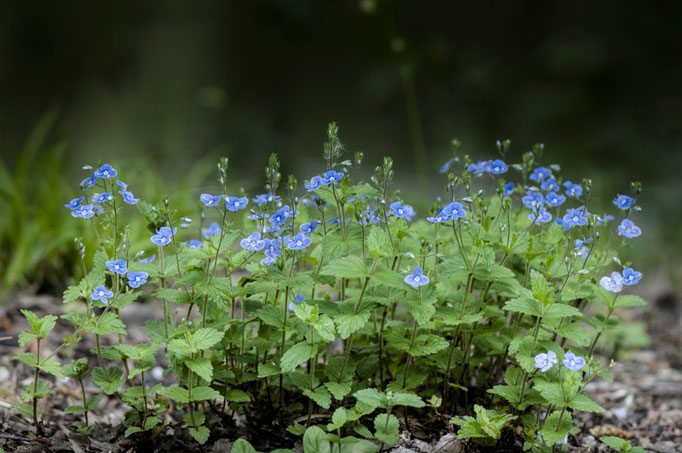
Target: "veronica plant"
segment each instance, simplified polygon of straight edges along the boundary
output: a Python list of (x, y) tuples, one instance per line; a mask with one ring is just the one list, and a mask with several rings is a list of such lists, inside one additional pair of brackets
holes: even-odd
[[(77, 360), (67, 374), (80, 382), (89, 378), (106, 394), (128, 405), (126, 436), (155, 436), (173, 420), (169, 408), (180, 408), (185, 416), (173, 422), (185, 425), (199, 444), (209, 441), (215, 420), (232, 423), (234, 413), (243, 414), (250, 423), (283, 423), (289, 436), (303, 436), (304, 451), (377, 451), (397, 442), (400, 429), (411, 429), (411, 419), (433, 409), (452, 416), (460, 437), (492, 446), (510, 426), (524, 433), (525, 449), (543, 451), (562, 441), (573, 428), (572, 411), (604, 411), (583, 389), (595, 377), (610, 379), (608, 370), (593, 353), (601, 333), (618, 323), (618, 309), (645, 304), (638, 296), (622, 294), (643, 276), (618, 258), (616, 250), (643, 233), (634, 222), (641, 185), (633, 183), (631, 195), (616, 195), (614, 215), (593, 215), (590, 179), (579, 184), (563, 180), (558, 166), (539, 166), (543, 148), (540, 144), (516, 163), (506, 161), (511, 142), (497, 142), (501, 158), (473, 163), (467, 156), (454, 156), (440, 170), (446, 174), (444, 198), (436, 199), (429, 212), (419, 212), (393, 190), (393, 161), (386, 157), (366, 183), (357, 178), (363, 154), (345, 161), (337, 126), (331, 123), (324, 149), (326, 166), (300, 184), (290, 175), (283, 186), (277, 155), (270, 157), (265, 173), (265, 192), (251, 198), (229, 184), (227, 158), (218, 163), (218, 188), (198, 195), (196, 212), (176, 212), (168, 196), (155, 204), (137, 199), (112, 166), (101, 165), (81, 183), (82, 196), (64, 204), (98, 233), (100, 247), (81, 281), (64, 292), (64, 302), (78, 307), (63, 317), (75, 326), (69, 345), (87, 336), (94, 339), (93, 355), (99, 365), (90, 371)], [(163, 315), (147, 323), (148, 342), (130, 345), (119, 313), (131, 303), (157, 303)], [(125, 219), (136, 214), (134, 207), (148, 220), (149, 236), (143, 243), (129, 243)], [(26, 313), (33, 330), (22, 335), (22, 344), (44, 339), (56, 322), (54, 315), (41, 319)], [(41, 359), (39, 346), (35, 354), (20, 353), (16, 358), (37, 369), (61, 376), (61, 366), (51, 357)], [(21, 413), (37, 420), (35, 402), (49, 390), (36, 371), (36, 381), (24, 398), (34, 406), (19, 406)], [(150, 385), (146, 375), (158, 362), (165, 366), (166, 381)], [(68, 412), (92, 414), (99, 400), (83, 394), (84, 402)], [(242, 452), (254, 449), (243, 439), (237, 443)]]

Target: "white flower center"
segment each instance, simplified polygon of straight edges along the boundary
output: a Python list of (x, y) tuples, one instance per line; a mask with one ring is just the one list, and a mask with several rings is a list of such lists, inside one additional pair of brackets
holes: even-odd
[(299, 246), (303, 245), (302, 244), (302, 242), (303, 241), (299, 240), (295, 243)]
[(419, 276), (415, 276), (414, 279), (417, 283), (418, 282), (420, 281), (420, 277)]
[(403, 214), (403, 209), (400, 209), (398, 210), (399, 214)]

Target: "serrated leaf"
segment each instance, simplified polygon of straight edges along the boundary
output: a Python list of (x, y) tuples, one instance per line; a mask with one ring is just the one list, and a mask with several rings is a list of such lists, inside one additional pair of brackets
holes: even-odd
[(338, 400), (342, 400), (345, 396), (349, 394), (351, 390), (351, 384), (343, 382), (339, 383), (333, 381), (331, 382), (327, 382), (323, 384), (329, 391), (334, 398)]
[(388, 446), (392, 446), (399, 440), (399, 421), (393, 414), (378, 414), (374, 421), (375, 433), (375, 437)]
[(436, 312), (436, 308), (432, 304), (419, 302), (413, 302), (411, 301), (407, 303), (407, 307), (410, 314), (416, 322), (420, 325), (427, 323)]
[(205, 444), (210, 436), (210, 430), (205, 426), (199, 426), (198, 428), (194, 428), (190, 427), (189, 431), (193, 438), (201, 445)]
[(329, 393), (325, 387), (319, 387), (312, 391), (309, 389), (303, 389), (303, 394), (307, 397), (313, 400), (316, 404), (325, 409), (329, 409), (331, 402), (331, 398)]
[(615, 308), (632, 307), (644, 306), (648, 304), (646, 301), (640, 297), (635, 295), (619, 295), (615, 301)]
[(216, 344), (222, 340), (224, 333), (212, 328), (200, 328), (194, 333), (193, 337), (194, 343), (194, 347), (199, 350), (204, 350), (208, 349)]
[(84, 412), (85, 408), (83, 406), (77, 405), (72, 405), (67, 407), (64, 411), (65, 414), (70, 414)]
[(94, 395), (86, 400), (86, 408), (90, 411), (92, 411), (97, 408), (98, 405), (103, 396), (101, 393), (97, 393), (99, 394)]
[(389, 257), (395, 255), (395, 251), (391, 243), (389, 235), (381, 227), (371, 226), (367, 235), (365, 242), (370, 255), (374, 258)]
[(216, 398), (220, 396), (219, 392), (209, 387), (203, 386), (197, 387), (192, 389), (191, 401), (198, 402)]
[(347, 420), (346, 409), (342, 407), (338, 407), (335, 411), (332, 416), (332, 423), (334, 426), (333, 430), (341, 427), (345, 424)]
[(345, 256), (347, 257), (337, 258), (322, 268), (321, 274), (334, 276), (337, 278), (365, 278), (368, 274), (366, 265), (363, 259), (355, 255)]
[(584, 394), (577, 394), (569, 403), (569, 407), (575, 410), (586, 412), (602, 413), (605, 412), (605, 409), (601, 407), (598, 403), (588, 396)]
[(448, 342), (443, 337), (432, 334), (424, 334), (416, 337), (413, 347), (408, 351), (411, 356), (425, 356), (433, 354), (448, 347)]
[(184, 362), (187, 367), (207, 382), (211, 382), (213, 374), (213, 367), (209, 358), (204, 357), (191, 360), (185, 360)]
[(304, 453), (331, 453), (331, 446), (327, 438), (327, 434), (322, 429), (317, 426), (310, 426), (305, 432), (303, 439), (303, 447)]
[(20, 311), (22, 314), (27, 320), (31, 326), (34, 332), (37, 334), (40, 332), (40, 320), (38, 316), (34, 313), (28, 310), (22, 309)]
[(383, 265), (377, 265), (374, 271), (371, 275), (371, 280), (375, 283), (386, 287), (393, 288), (404, 289), (405, 287), (404, 276), (394, 271)]
[(538, 382), (534, 387), (542, 396), (547, 402), (549, 404), (559, 408), (562, 408), (567, 406), (565, 399), (564, 389), (559, 383), (549, 382)]
[(566, 411), (554, 411), (545, 421), (541, 432), (544, 443), (548, 446), (552, 446), (564, 439), (573, 426), (572, 418), (570, 412)]
[(278, 367), (272, 364), (260, 364), (258, 367), (258, 378), (264, 378), (275, 375), (279, 374), (280, 371)]
[(528, 290), (522, 290), (522, 294), (519, 298), (512, 299), (506, 302), (503, 308), (506, 310), (538, 317), (541, 315), (540, 307), (540, 303), (528, 294)]
[(189, 402), (189, 394), (187, 389), (180, 387), (176, 385), (172, 385), (174, 386), (167, 387), (160, 390), (159, 393), (164, 395), (179, 403), (185, 404)]
[(18, 340), (19, 346), (23, 347), (28, 343), (39, 336), (34, 332), (22, 331), (19, 335)]
[(282, 372), (287, 373), (291, 371), (314, 356), (314, 349), (311, 344), (305, 341), (296, 344), (286, 351), (283, 355), (280, 362), (280, 367)]
[(547, 308), (544, 313), (544, 317), (548, 319), (555, 318), (568, 317), (577, 316), (581, 316), (582, 312), (576, 308), (572, 306), (560, 303), (554, 303)]
[(335, 320), (338, 332), (340, 337), (345, 340), (353, 333), (363, 328), (369, 319), (371, 312), (370, 310), (362, 310), (357, 313), (340, 313), (335, 316)]
[(257, 453), (255, 449), (249, 442), (242, 438), (239, 438), (234, 444), (231, 449), (231, 453)]
[(98, 318), (92, 330), (93, 333), (98, 335), (117, 334), (126, 335), (127, 333), (125, 326), (115, 314), (111, 312), (105, 312)]
[(110, 395), (116, 392), (125, 381), (121, 377), (124, 373), (120, 368), (113, 366), (107, 367), (107, 372), (101, 368), (94, 368), (91, 373), (94, 383), (100, 387), (106, 394)]
[(57, 361), (51, 358), (48, 358), (41, 361), (38, 368), (48, 373), (60, 378), (63, 378), (64, 376), (61, 366)]
[(494, 394), (500, 396), (509, 402), (513, 404), (519, 403), (520, 395), (520, 385), (497, 385), (487, 391), (489, 393)]
[(591, 336), (589, 332), (578, 322), (573, 322), (564, 326), (555, 331), (557, 334), (582, 346), (588, 346), (591, 341)]
[(31, 367), (36, 368), (38, 364), (36, 355), (31, 353), (23, 352), (24, 353), (19, 353), (13, 356), (11, 360), (17, 360), (22, 362)]
[(334, 322), (329, 317), (325, 315), (321, 315), (313, 324), (315, 330), (323, 340), (329, 342), (333, 342), (336, 338), (335, 333)]
[[(189, 413), (190, 412), (185, 412), (183, 416), (183, 419), (188, 426), (201, 425), (203, 425), (205, 421), (205, 415), (202, 413), (198, 411), (194, 411), (193, 414)], [(192, 416), (194, 417), (194, 421), (192, 421)]]
[(381, 392), (373, 388), (369, 388), (367, 389), (363, 389), (355, 392), (353, 395), (358, 401), (370, 407), (375, 408), (386, 408), (388, 402), (386, 396)]
[(237, 389), (232, 389), (227, 392), (225, 399), (228, 401), (237, 403), (246, 402), (250, 402), (251, 400), (250, 396), (245, 392), (241, 390)]
[(405, 393), (395, 392), (390, 400), (391, 404), (395, 406), (406, 406), (420, 408), (426, 405), (424, 401), (418, 395), (411, 393)]

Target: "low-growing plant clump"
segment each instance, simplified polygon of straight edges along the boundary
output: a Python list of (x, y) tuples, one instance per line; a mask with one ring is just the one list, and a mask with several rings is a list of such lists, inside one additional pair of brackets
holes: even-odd
[[(604, 412), (585, 392), (585, 385), (596, 377), (610, 379), (609, 366), (592, 355), (602, 332), (618, 324), (617, 309), (645, 304), (640, 297), (622, 294), (625, 287), (637, 284), (642, 275), (617, 257), (617, 251), (642, 233), (632, 219), (641, 185), (633, 182), (631, 195), (616, 196), (614, 215), (590, 213), (591, 180), (575, 183), (561, 178), (558, 166), (541, 167), (542, 145), (523, 155), (520, 164), (507, 164), (509, 141), (497, 144), (501, 159), (474, 163), (467, 157), (454, 157), (440, 169), (445, 176), (445, 193), (421, 219), (392, 187), (393, 161), (386, 157), (367, 182), (357, 180), (363, 154), (342, 162), (337, 127), (331, 123), (324, 149), (326, 168), (300, 185), (292, 175), (282, 185), (278, 159), (273, 154), (265, 171), (265, 193), (251, 198), (229, 186), (227, 158), (219, 162), (219, 191), (201, 195), (197, 222), (174, 210), (170, 197), (156, 204), (137, 199), (110, 165), (101, 165), (81, 183), (82, 196), (66, 204), (74, 217), (90, 222), (101, 244), (89, 266), (81, 245), (84, 279), (64, 292), (63, 302), (73, 307), (60, 317), (73, 324), (73, 332), (47, 357), (40, 347), (59, 319), (52, 314), (41, 318), (26, 310), (22, 311), (33, 329), (21, 333), (20, 346), (35, 341), (34, 352), (20, 352), (14, 358), (35, 369), (35, 381), (21, 393), (25, 403), (15, 407), (41, 430), (37, 402), (51, 391), (46, 375), (76, 380), (82, 390), (82, 403), (66, 408), (66, 414), (83, 414), (75, 425), (86, 434), (90, 429), (88, 414), (96, 410), (104, 393), (128, 406), (125, 435), (152, 442), (169, 424), (184, 425), (200, 445), (212, 437), (212, 419), (228, 424), (240, 414), (251, 424), (268, 423), (281, 428), (284, 446), (293, 446), (292, 438), (301, 436), (305, 452), (377, 452), (398, 443), (400, 430), (409, 430), (415, 419), (429, 417), (480, 445), (494, 445), (506, 431), (523, 438), (524, 450), (550, 451), (574, 430), (573, 411)], [(119, 316), (127, 305), (144, 301), (162, 306), (163, 318), (147, 322), (148, 343), (126, 343), (126, 326)], [(134, 206), (146, 218), (151, 235), (146, 243), (131, 243), (125, 221)], [(78, 357), (64, 365), (57, 360), (86, 338), (95, 339), (91, 357)], [(168, 384), (148, 384), (148, 374), (159, 363), (165, 363)], [(82, 381), (90, 378), (103, 392), (88, 397)], [(238, 439), (232, 451), (255, 451), (247, 439)], [(184, 415), (182, 421), (172, 417), (178, 407)]]

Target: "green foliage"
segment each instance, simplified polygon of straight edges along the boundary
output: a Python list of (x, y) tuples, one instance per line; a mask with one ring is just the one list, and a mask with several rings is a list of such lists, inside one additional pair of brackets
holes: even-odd
[[(466, 156), (447, 178), (448, 205), (434, 205), (433, 216), (452, 211), (442, 223), (408, 218), (412, 210), (392, 192), (393, 161), (385, 159), (367, 183), (354, 181), (344, 170), (353, 163), (337, 160), (341, 147), (336, 126), (330, 126), (326, 148), (328, 180), (307, 180), (305, 186), (319, 186), (303, 193), (294, 177), (287, 178), (286, 191), (277, 192), (281, 177), (277, 156), (270, 159), (266, 174), (266, 192), (278, 196), (249, 204), (258, 220), (248, 220), (246, 211), (202, 198), (200, 225), (174, 231), (189, 214), (167, 197), (155, 204), (141, 201), (137, 208), (148, 228), (142, 241), (132, 240), (130, 226), (118, 223), (128, 209), (111, 179), (98, 178), (98, 191), (113, 191), (115, 199), (89, 222), (102, 241), (82, 279), (65, 291), (63, 301), (79, 308), (62, 317), (74, 329), (60, 350), (87, 336), (95, 338), (98, 367), (90, 370), (84, 357), (62, 367), (55, 352), (47, 357), (21, 351), (13, 359), (56, 377), (66, 375), (81, 382), (89, 374), (101, 391), (127, 404), (125, 436), (155, 436), (164, 428), (165, 412), (171, 405), (182, 412), (187, 431), (200, 444), (208, 443), (215, 417), (207, 417), (220, 400), (231, 412), (250, 414), (268, 407), (261, 417), (285, 420), (288, 433), (301, 437), (305, 452), (374, 452), (397, 443), (404, 419), (427, 416), (433, 409), (451, 416), (461, 438), (492, 446), (512, 426), (525, 432), (527, 448), (552, 447), (573, 429), (572, 411), (604, 412), (584, 391), (586, 383), (597, 377), (609, 379), (611, 374), (591, 355), (600, 340), (619, 324), (614, 310), (643, 304), (639, 297), (610, 293), (599, 284), (616, 251), (602, 238), (615, 233), (613, 224), (598, 225), (595, 217), (565, 230), (558, 225), (530, 221), (534, 214), (520, 199), (528, 193), (543, 190), (531, 176), (538, 156), (529, 153), (503, 176), (518, 179), (514, 195), (476, 189)], [(143, 298), (163, 309), (163, 318), (147, 322), (148, 343), (130, 344), (120, 313)], [(18, 337), (22, 346), (45, 339), (56, 325), (57, 316), (40, 317), (22, 310), (31, 327)], [(150, 386), (145, 379), (160, 353), (165, 355), (166, 375), (174, 384)], [(46, 396), (51, 386), (37, 378), (21, 395), (27, 403)], [(227, 160), (219, 163), (219, 199), (239, 193), (227, 184)], [(67, 413), (95, 411), (102, 395), (83, 396), (83, 402), (69, 407)], [(215, 219), (218, 228), (199, 245), (184, 243)], [(128, 277), (112, 272), (107, 262), (124, 258), (128, 267)], [(157, 253), (156, 261), (144, 262), (130, 253), (140, 248)], [(131, 287), (130, 272), (146, 272), (145, 284)], [(255, 452), (245, 439), (238, 439), (232, 451)], [(590, 241), (589, 252), (574, 250), (575, 239)], [(484, 409), (480, 392), (469, 389), (489, 382)], [(31, 405), (19, 405), (17, 411), (38, 420)], [(565, 202), (579, 208), (583, 198)], [(563, 211), (553, 208), (552, 215), (559, 217)], [(149, 246), (152, 234), (159, 245)]]

